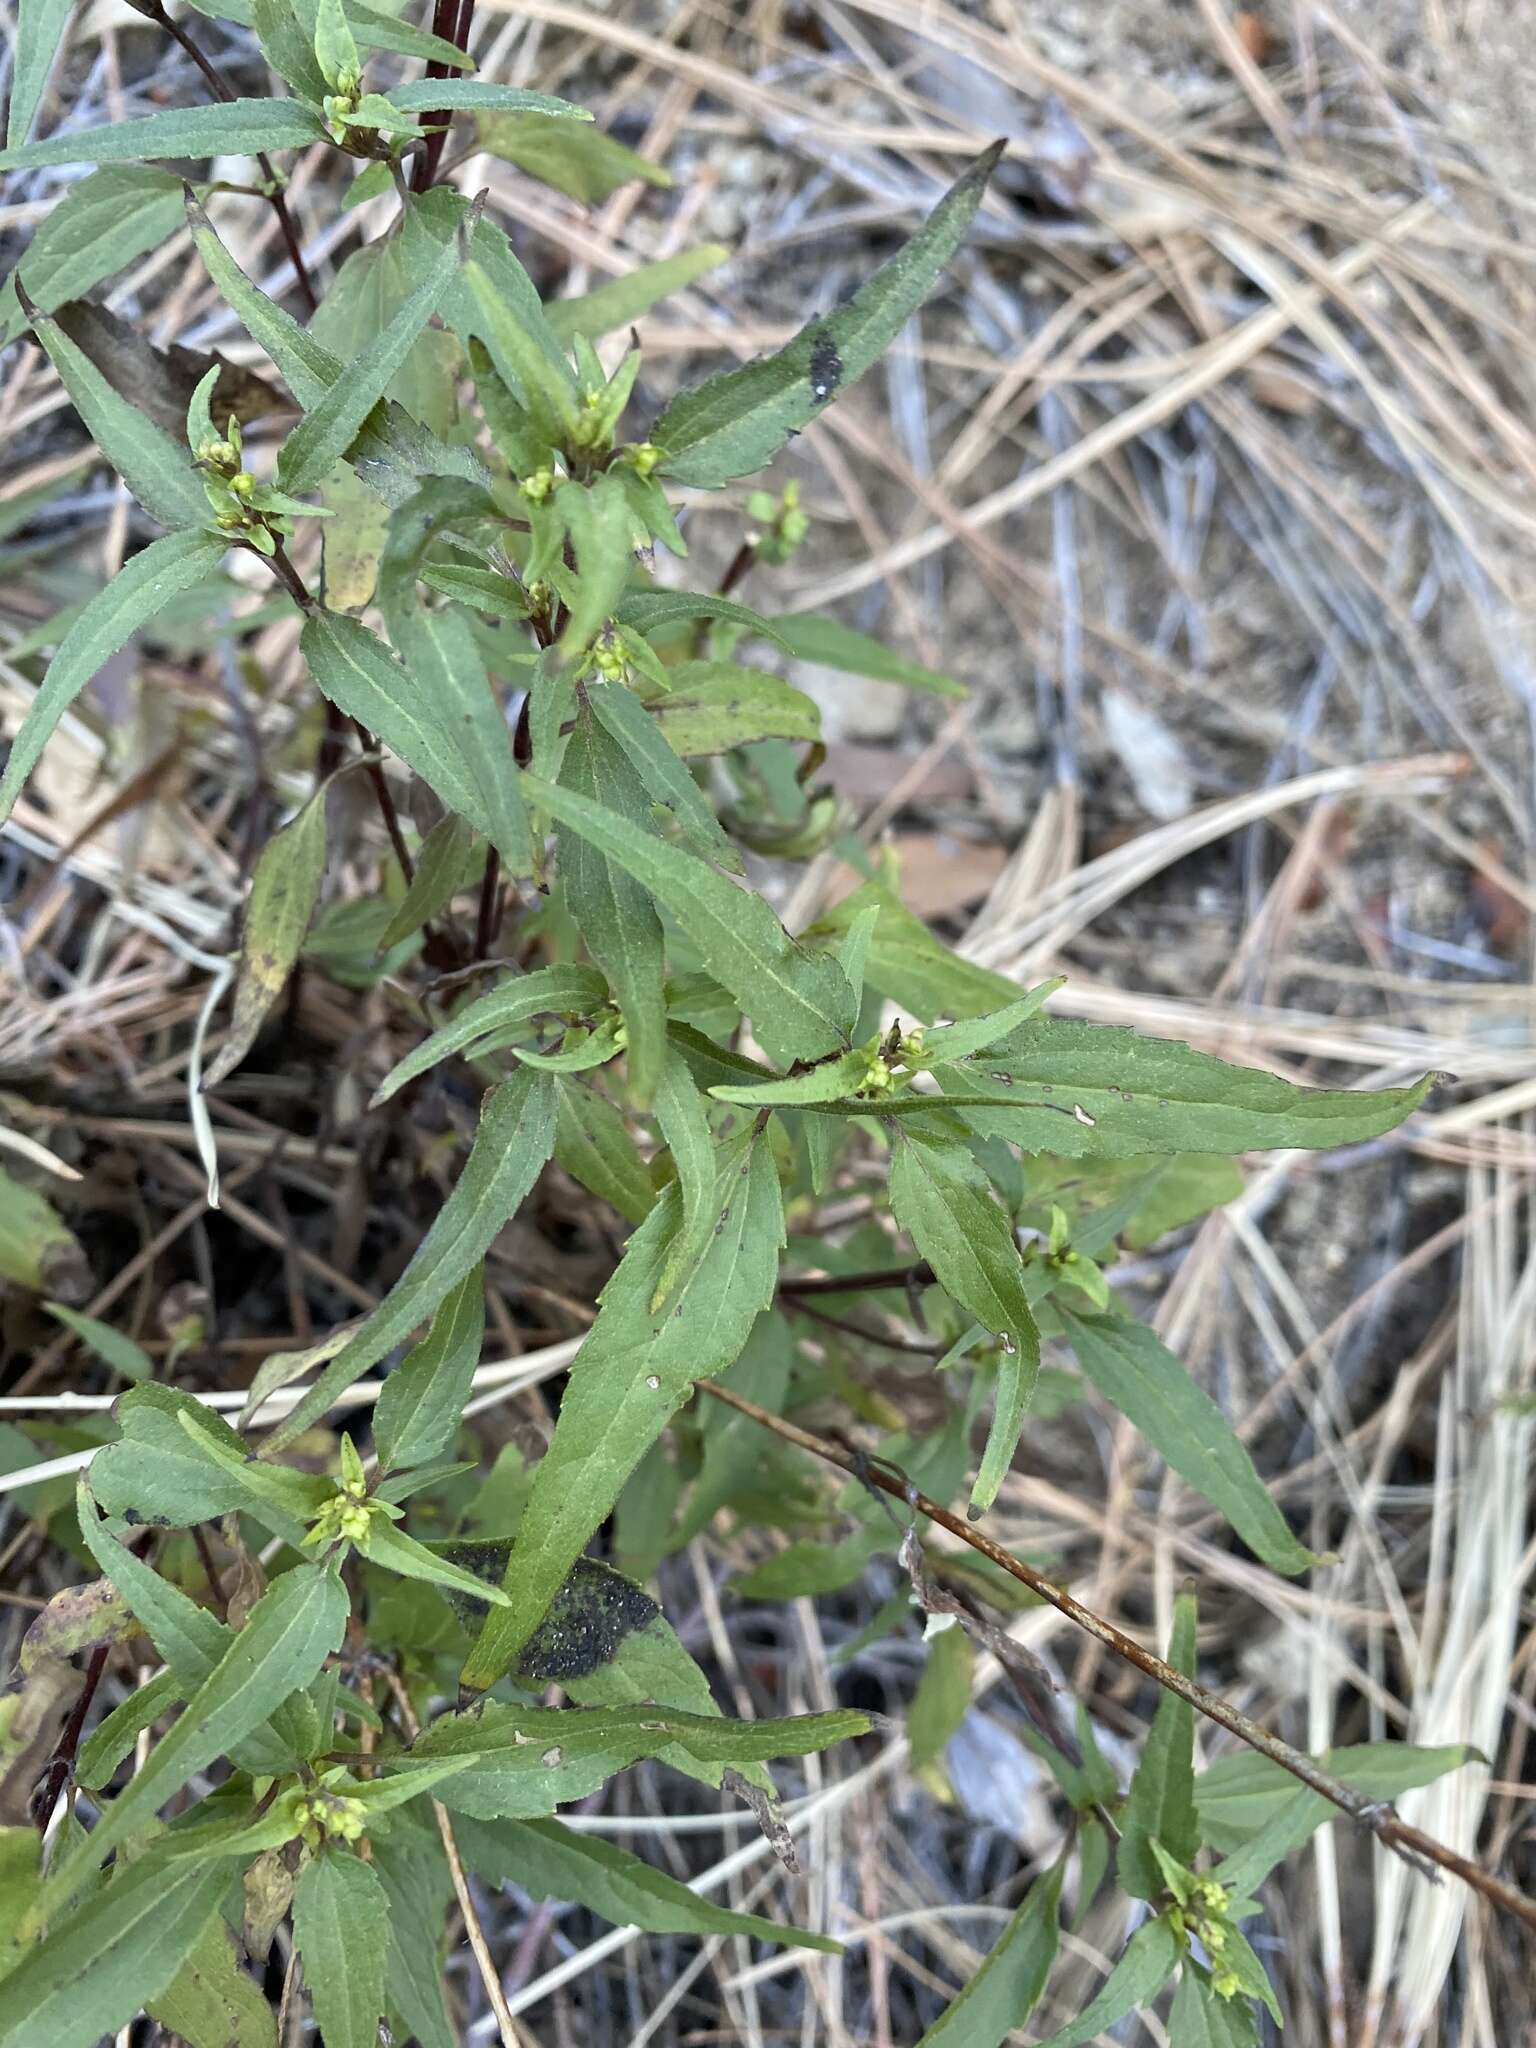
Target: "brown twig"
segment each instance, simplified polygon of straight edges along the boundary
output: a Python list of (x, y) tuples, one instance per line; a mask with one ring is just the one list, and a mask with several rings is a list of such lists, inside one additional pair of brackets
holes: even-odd
[[(295, 276), (296, 284), (311, 316), (318, 309), (319, 299), (306, 265), (296, 227), (289, 210), (275, 168), (266, 152), (255, 153), (268, 187), (264, 194), (274, 211)], [(233, 101), (238, 95), (180, 22), (168, 14), (161, 0), (129, 0), (134, 9), (169, 35), (184, 51), (201, 74), (215, 98), (223, 102)]]
[[(412, 171), (413, 188), (419, 193), (430, 189), (437, 177), (452, 118), (448, 111), (421, 114), (420, 125), (433, 131), (426, 135), (424, 146), (415, 159)], [(466, 53), (473, 21), (475, 0), (434, 0), (432, 31)], [(441, 59), (428, 61), (425, 76), (434, 79), (447, 77), (450, 69)]]
[(1268, 1758), (1338, 1808), (1372, 1830), (1379, 1840), (1433, 1877), (1435, 1866), (1454, 1874), (1494, 1905), (1536, 1929), (1536, 1903), (1515, 1887), (1398, 1817), (1392, 1808), (1336, 1778), (1311, 1757), (1267, 1731), (1219, 1695), (1214, 1694), (1161, 1659), (1022, 1560), (915, 1487), (892, 1468), (859, 1456), (778, 1416), (718, 1383), (699, 1381), (699, 1390), (735, 1409), (797, 1446), (900, 1500), (1011, 1575), (1104, 1646)]

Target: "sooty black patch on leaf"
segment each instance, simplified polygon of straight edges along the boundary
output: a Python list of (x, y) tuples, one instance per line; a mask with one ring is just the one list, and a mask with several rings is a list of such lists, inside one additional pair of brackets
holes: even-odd
[(520, 1682), (557, 1682), (589, 1676), (611, 1661), (626, 1637), (655, 1619), (660, 1608), (642, 1589), (613, 1569), (589, 1558), (579, 1560), (524, 1648), (515, 1673)]
[[(625, 1637), (650, 1623), (660, 1612), (656, 1602), (622, 1574), (595, 1560), (579, 1559), (541, 1622), (526, 1644), (512, 1676), (521, 1684), (543, 1684), (587, 1677), (612, 1661)], [(510, 1538), (439, 1542), (429, 1546), (437, 1555), (490, 1584), (500, 1585), (513, 1544)], [(464, 1626), (476, 1629), (488, 1611), (488, 1603), (454, 1588), (441, 1588)]]
[(831, 398), (841, 381), (843, 373), (843, 364), (837, 347), (830, 334), (823, 332), (816, 340), (812, 348), (809, 376), (813, 397), (820, 403)]

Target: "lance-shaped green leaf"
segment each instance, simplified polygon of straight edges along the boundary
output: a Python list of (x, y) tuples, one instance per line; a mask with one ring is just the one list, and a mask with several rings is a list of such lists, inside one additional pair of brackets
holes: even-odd
[(229, 1035), (205, 1073), (203, 1089), (213, 1088), (241, 1063), (251, 1048), (270, 1009), (284, 989), (301, 952), (320, 894), (326, 864), (326, 789), (322, 786), (288, 824), (267, 841), (256, 863), (246, 908), (241, 955)]
[(464, 259), (465, 247), (457, 236), (444, 247), (412, 293), (341, 378), (313, 405), (285, 440), (277, 461), (277, 484), (283, 490), (299, 494), (316, 488), (353, 443), (365, 419), (383, 396), (423, 332)]
[(835, 1941), (750, 1914), (731, 1911), (614, 1843), (571, 1830), (556, 1820), (505, 1820), (492, 1823), (465, 1820), (456, 1831), (462, 1855), (479, 1876), (493, 1883), (511, 1883), (533, 1897), (575, 1902), (620, 1926), (634, 1926), (657, 1933), (735, 1934), (830, 1953), (842, 1952)]
[(93, 1792), (108, 1784), (135, 1745), (139, 1734), (181, 1702), (185, 1695), (172, 1670), (163, 1670), (150, 1678), (113, 1709), (81, 1747), (75, 1773), (77, 1782)]
[(592, 124), (579, 125), (538, 113), (486, 112), (475, 121), (475, 133), (480, 148), (519, 167), (529, 175), (591, 206), (602, 202), (623, 185), (637, 178), (665, 188), (674, 182), (665, 169), (634, 152)]
[[(41, 222), (18, 267), (31, 300), (44, 314), (91, 292), (96, 286), (168, 240), (181, 221), (182, 182), (167, 172), (147, 166), (114, 166), (97, 171), (71, 187)], [(0, 347), (14, 341), (27, 325), (11, 278), (0, 289)]]
[(571, 828), (642, 882), (709, 961), (711, 973), (736, 996), (768, 1052), (785, 1065), (841, 1049), (851, 1026), (851, 991), (836, 961), (809, 953), (791, 939), (763, 899), (738, 887), (695, 856), (671, 846), (573, 790), (559, 788), (531, 777), (525, 778), (529, 794), (561, 824)]
[(436, 1826), (418, 1808), (393, 1820), (388, 1833), (372, 1837), (372, 1865), (388, 1895), (389, 1945), (386, 1973), (388, 2003), (421, 2048), (459, 2048), (460, 2036), (450, 2023), (444, 1996), (444, 1919), (453, 1884)]
[(55, 1302), (47, 1302), (46, 1309), (85, 1343), (96, 1356), (130, 1382), (153, 1378), (154, 1363), (136, 1342), (111, 1325)]
[(320, 106), (331, 86), (316, 55), (317, 36), (301, 22), (291, 0), (250, 0), (253, 22), (261, 50), (271, 68), (290, 86), (294, 93), (314, 106)]
[(250, 281), (225, 249), (201, 205), (188, 188), (185, 194), (186, 213), (194, 242), (214, 283), (248, 332), (274, 362), (302, 407), (314, 408), (343, 376), (344, 366), (335, 355)]
[(237, 99), (155, 113), (146, 117), (102, 127), (67, 132), (0, 152), (0, 171), (76, 164), (210, 158), (308, 146), (325, 133), (317, 114), (293, 99)]
[[(464, 339), (477, 337), (485, 344), (516, 398), (527, 405), (530, 389), (509, 365), (529, 347), (543, 358), (543, 367), (530, 365), (532, 383), (543, 390), (542, 378), (553, 376), (550, 394), (563, 393), (574, 404), (575, 379), (560, 344), (546, 320), (539, 295), (503, 230), (482, 217), (473, 228), (471, 242), (472, 267), (483, 278), (479, 292), (473, 289), (470, 268), (454, 284), (443, 304), (443, 320)], [(470, 217), (470, 202), (451, 188), (440, 186), (412, 200), (405, 211), (402, 248), (408, 271), (419, 268), (431, 246), (451, 238)], [(493, 343), (490, 329), (494, 325), (498, 339)]]
[(591, 112), (556, 97), (485, 81), (461, 79), (424, 79), (392, 87), (387, 96), (393, 107), (406, 112), (498, 111), (535, 113), (585, 123), (592, 121)]
[(1077, 2048), (1098, 2038), (1139, 2006), (1149, 2003), (1172, 1975), (1182, 1956), (1178, 1941), (1165, 1919), (1157, 1918), (1146, 1922), (1134, 1935), (1097, 1996), (1077, 2018), (1039, 2044), (1037, 2048)]
[[(569, 910), (588, 950), (608, 979), (625, 1021), (631, 1074), (639, 1100), (648, 1102), (658, 1082), (665, 1048), (664, 947), (662, 928), (645, 885), (587, 840), (574, 834), (561, 840), (561, 868)], [(561, 766), (561, 788), (574, 790), (644, 834), (652, 834), (648, 793), (622, 747), (588, 710), (580, 712)]]
[(568, 617), (559, 642), (560, 653), (568, 658), (585, 650), (613, 611), (629, 577), (634, 540), (628, 501), (616, 478), (604, 475), (585, 487), (568, 478), (557, 491), (554, 503), (575, 553), (577, 575), (562, 587), (568, 589)]
[(963, 1110), (966, 1123), (979, 1133), (1066, 1157), (1115, 1157), (1288, 1148), (1321, 1149), (1376, 1137), (1396, 1127), (1426, 1099), (1433, 1075), (1403, 1090), (1349, 1091), (1304, 1088), (1257, 1069), (1233, 1066), (1181, 1043), (1143, 1037), (1125, 1028), (1036, 1017), (990, 1048), (984, 1065), (935, 1070), (949, 1107)]
[(1016, 1002), (990, 1014), (939, 1027), (923, 1034), (921, 1060), (913, 1060), (914, 1065), (959, 1061), (993, 1046), (1035, 1015), (1052, 993), (1064, 985), (1066, 977), (1057, 976), (1035, 986)]
[(370, 1107), (378, 1107), (419, 1075), (457, 1052), (476, 1057), (482, 1042), (494, 1038), (504, 1041), (510, 1032), (540, 1016), (590, 1016), (609, 1000), (606, 980), (592, 968), (564, 964), (510, 977), (463, 1007), (394, 1067), (371, 1098)]
[(1014, 2029), (1021, 2028), (1045, 1990), (1058, 1948), (1058, 1911), (1065, 1863), (1059, 1862), (1047, 1873), (1036, 1880), (979, 1968), (934, 2025), (922, 2037), (917, 2048), (997, 2048)]
[(366, 1553), (374, 1563), (405, 1578), (413, 1579), (474, 1596), (502, 1608), (511, 1605), (508, 1596), (498, 1588), (486, 1586), (481, 1580), (432, 1551), (392, 1523), (376, 1519), (369, 1535)]
[(653, 263), (642, 264), (589, 293), (554, 302), (544, 309), (550, 330), (566, 343), (579, 334), (594, 340), (633, 323), (663, 299), (693, 283), (699, 277), (729, 261), (731, 252), (722, 244), (706, 244)]
[(966, 1148), (902, 1132), (895, 1139), (890, 1180), (891, 1208), (946, 1291), (1002, 1342), (994, 1413), (971, 1498), (973, 1512), (990, 1507), (1010, 1465), (1039, 1370), (1040, 1338), (1025, 1289), (1023, 1265), (1011, 1224), (992, 1196), (985, 1175)]
[(362, 46), (448, 65), (454, 69), (473, 69), (475, 60), (446, 39), (398, 20), (386, 11), (364, 4), (362, 0), (346, 0), (346, 13), (358, 43)]
[(691, 1269), (706, 1248), (720, 1210), (716, 1200), (720, 1156), (705, 1112), (705, 1103), (682, 1056), (669, 1044), (654, 1107), (660, 1131), (670, 1154), (679, 1191), (680, 1222), (650, 1302), (651, 1313), (660, 1313), (666, 1306), (676, 1278)]
[[(1155, 1841), (1176, 1863), (1191, 1866), (1201, 1842), (1194, 1797), (1194, 1708), (1175, 1693), (1163, 1690), (1122, 1814), (1117, 1868), (1121, 1885), (1131, 1896), (1151, 1900), (1166, 1890), (1165, 1881), (1151, 1845)], [(1185, 1592), (1176, 1599), (1167, 1659), (1174, 1668), (1192, 1679), (1195, 1673), (1197, 1612), (1194, 1594)]]
[(631, 1225), (642, 1222), (654, 1203), (656, 1192), (648, 1169), (619, 1110), (593, 1087), (561, 1080), (555, 1157), (564, 1170), (600, 1199), (609, 1202)]
[(436, 1787), (441, 1803), (480, 1819), (539, 1817), (594, 1790), (617, 1770), (674, 1747), (701, 1762), (736, 1767), (813, 1753), (868, 1731), (868, 1716), (848, 1710), (775, 1720), (746, 1721), (652, 1705), (551, 1709), (487, 1702), (468, 1711), (439, 1716), (405, 1752), (380, 1753), (380, 1767), (393, 1772), (456, 1757), (466, 1766)]
[(686, 840), (699, 854), (737, 872), (741, 870), (741, 858), (725, 833), (713, 809), (689, 771), (660, 730), (654, 717), (631, 691), (619, 684), (587, 683), (587, 701), (594, 715), (624, 752), (653, 803), (664, 807), (676, 820)]
[(362, 69), (358, 47), (341, 0), (317, 0), (312, 12), (314, 56), (326, 84), (336, 91), (354, 91)]
[(119, 1442), (106, 1445), (91, 1463), (91, 1487), (105, 1511), (177, 1528), (216, 1518), (236, 1509), (254, 1514), (282, 1540), (297, 1542), (304, 1532), (302, 1522), (267, 1501), (247, 1483), (244, 1470), (248, 1447), (221, 1417), (189, 1395), (151, 1381), (135, 1385), (119, 1398), (114, 1411), (120, 1434)]
[(422, 1464), (447, 1449), (457, 1428), (484, 1340), (485, 1306), (483, 1267), (477, 1264), (440, 1304), (428, 1335), (385, 1380), (375, 1412), (374, 1437), (380, 1468), (385, 1471)]
[(1199, 1387), (1150, 1329), (1118, 1313), (1080, 1319), (1055, 1301), (1065, 1334), (1085, 1374), (1188, 1484), (1219, 1509), (1249, 1548), (1273, 1570), (1294, 1576), (1320, 1560), (1297, 1540), (1264, 1486), (1246, 1450), (1211, 1397)]
[(116, 391), (53, 317), (38, 314), (19, 285), (18, 294), (36, 335), (92, 439), (122, 477), (133, 495), (160, 523), (173, 528), (205, 525), (210, 517), (207, 496), (192, 467), (189, 452)]
[[(516, 800), (515, 786), (495, 780), (495, 761), (485, 750), (485, 721), (496, 707), (477, 657), (470, 673), (451, 663), (453, 629), (436, 616), (423, 640), (442, 650), (428, 680), (413, 674), (359, 621), (331, 612), (310, 613), (301, 635), (301, 648), (316, 682), (328, 698), (378, 736), (426, 781), (447, 807), (460, 813), (494, 844), (503, 845), (509, 862), (518, 865), (521, 840), (502, 799)], [(504, 729), (498, 738), (502, 750), (510, 755)], [(442, 686), (436, 697), (428, 692), (432, 683)]]
[(203, 1870), (194, 1865), (171, 1869), (162, 1854), (153, 1849), (129, 1862), (121, 1858), (110, 1879), (69, 1911), (52, 1913), (47, 1937), (26, 1951), (0, 1982), (0, 2038), (7, 2048), (95, 2048), (102, 2036), (114, 2034), (169, 1985), (217, 1912), (217, 1899)]
[(771, 1302), (784, 1232), (781, 1192), (769, 1145), (759, 1137), (736, 1171), (734, 1192), (718, 1213), (719, 1227), (663, 1318), (650, 1313), (681, 1221), (681, 1197), (675, 1185), (658, 1200), (601, 1296), (600, 1315), (571, 1368), (553, 1439), (539, 1466), (503, 1581), (515, 1603), (509, 1613), (490, 1617), (461, 1674), (464, 1685), (482, 1691), (506, 1670), (539, 1621), (592, 1533), (611, 1510), (626, 1480), (698, 1379), (721, 1372), (738, 1356), (758, 1314)]
[(916, 235), (843, 307), (828, 318), (813, 320), (781, 351), (719, 375), (674, 400), (653, 429), (653, 442), (666, 451), (664, 471), (681, 483), (712, 489), (762, 468), (782, 444), (867, 371), (890, 344), (933, 288), (964, 238), (1004, 146), (1000, 141), (979, 157), (945, 195)]
[(503, 295), (497, 270), (482, 263), (478, 247), (464, 274), (464, 291), (458, 297), (460, 331), (474, 335), (484, 344), (498, 373), (526, 408), (533, 430), (543, 440), (557, 445), (575, 431), (579, 415), (574, 375), (556, 346), (552, 357), (540, 334)]
[(1017, 998), (1017, 986), (1000, 976), (964, 960), (947, 947), (880, 882), (867, 882), (821, 917), (804, 936), (807, 940), (836, 941), (866, 910), (874, 906), (879, 914), (867, 957), (868, 984), (907, 1013), (929, 1024), (939, 1017), (970, 1018), (993, 1012)]
[[(867, 1049), (860, 1047), (817, 1062), (801, 1072), (756, 1082), (712, 1087), (709, 1093), (718, 1100), (749, 1106), (808, 1106), (843, 1101), (857, 1094), (870, 1077), (873, 1062)], [(877, 1114), (881, 1098), (871, 1095), (862, 1101), (863, 1113)]]
[(896, 654), (877, 639), (844, 625), (841, 621), (809, 613), (797, 613), (779, 617), (772, 622), (772, 635), (798, 658), (837, 670), (948, 698), (965, 698), (968, 690), (952, 678)]
[(550, 1155), (554, 1141), (555, 1105), (553, 1085), (549, 1078), (525, 1067), (486, 1094), (476, 1138), (459, 1180), (397, 1283), (266, 1442), (269, 1453), (294, 1441), (354, 1381), (418, 1327), (480, 1262), (493, 1238), (522, 1203)]
[(151, 2016), (167, 2031), (195, 2048), (277, 2048), (276, 2015), (255, 1980), (241, 1965), (231, 1928), (215, 1913), (165, 1991), (145, 2001)]
[(1167, 2039), (1178, 2048), (1258, 2048), (1259, 2035), (1253, 2007), (1245, 1997), (1223, 1998), (1214, 1993), (1209, 1975), (1195, 1963), (1186, 1962), (1167, 2021)]
[[(1260, 1754), (1245, 1750), (1210, 1764), (1195, 1781), (1195, 1796), (1203, 1841), (1224, 1852), (1240, 1853), (1303, 1793), (1314, 1808), (1313, 1826), (1339, 1812), (1319, 1794), (1308, 1794), (1288, 1771)], [(1325, 1752), (1317, 1759), (1325, 1770), (1374, 1800), (1387, 1800), (1434, 1781), (1452, 1770), (1483, 1760), (1470, 1745), (1421, 1746), (1397, 1741), (1348, 1746)]]
[(790, 652), (790, 644), (777, 623), (735, 600), (705, 592), (653, 589), (627, 593), (617, 615), (620, 621), (649, 637), (666, 634), (669, 628), (690, 626), (700, 619), (718, 619), (744, 627)]
[(970, 1706), (972, 1663), (971, 1641), (961, 1626), (952, 1624), (932, 1637), (907, 1720), (913, 1771), (921, 1771), (938, 1762)]
[(338, 1649), (349, 1611), (348, 1596), (334, 1572), (301, 1564), (275, 1581), (257, 1603), (209, 1676), (191, 1697), (183, 1713), (151, 1751), (143, 1767), (106, 1810), (96, 1829), (66, 1860), (44, 1890), (50, 1914), (80, 1886), (111, 1850), (141, 1828), (187, 1780), (229, 1753), (272, 1716), (282, 1703), (316, 1676), (326, 1656)]
[(13, 67), (6, 131), (8, 149), (25, 144), (53, 68), (63, 46), (73, 0), (18, 0), (15, 28)]
[(467, 821), (450, 812), (435, 825), (423, 843), (414, 875), (399, 906), (379, 940), (379, 955), (388, 953), (445, 911), (455, 896), (479, 879), (485, 869), (486, 848)]
[(375, 2048), (384, 2004), (389, 1912), (387, 1895), (377, 1873), (357, 1855), (327, 1847), (303, 1868), (293, 1898), (294, 1931), (315, 2016), (327, 2048)]
[(717, 754), (768, 738), (815, 741), (820, 737), (820, 710), (812, 699), (778, 678), (731, 662), (702, 660), (681, 664), (671, 671), (669, 690), (652, 702), (651, 711), (671, 747), (680, 757)]

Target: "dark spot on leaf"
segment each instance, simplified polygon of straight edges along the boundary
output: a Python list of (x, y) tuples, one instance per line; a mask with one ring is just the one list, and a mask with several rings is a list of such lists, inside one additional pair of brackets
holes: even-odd
[(547, 1682), (586, 1677), (611, 1661), (626, 1636), (651, 1622), (660, 1611), (656, 1603), (639, 1587), (619, 1573), (594, 1560), (579, 1560), (523, 1651), (516, 1674), (520, 1681)]
[(818, 403), (827, 401), (834, 394), (843, 377), (843, 364), (835, 343), (829, 333), (822, 333), (813, 345), (809, 373), (812, 394)]
[(122, 1520), (130, 1526), (138, 1526), (143, 1523), (144, 1517), (138, 1510), (130, 1506), (122, 1510)]

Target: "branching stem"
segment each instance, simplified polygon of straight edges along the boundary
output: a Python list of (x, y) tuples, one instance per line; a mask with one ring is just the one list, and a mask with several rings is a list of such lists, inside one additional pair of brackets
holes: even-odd
[(1514, 1886), (1399, 1817), (1393, 1809), (1330, 1774), (1310, 1756), (1267, 1731), (1226, 1700), (1177, 1670), (1036, 1570), (882, 1464), (869, 1461), (777, 1415), (718, 1383), (700, 1380), (698, 1390), (730, 1406), (791, 1443), (900, 1500), (1008, 1573), (1111, 1651), (1237, 1737), (1364, 1826), (1384, 1844), (1433, 1878), (1437, 1869), (1451, 1872), (1498, 1908), (1536, 1929), (1536, 1903)]

